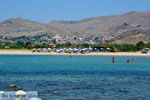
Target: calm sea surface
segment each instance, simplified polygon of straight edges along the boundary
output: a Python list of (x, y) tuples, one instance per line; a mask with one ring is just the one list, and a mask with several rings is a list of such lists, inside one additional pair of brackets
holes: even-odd
[[(23, 55), (0, 55), (0, 90), (7, 91), (14, 91), (6, 87), (7, 85), (14, 84), (26, 91), (38, 91), (39, 97), (45, 100), (150, 100), (150, 57), (120, 57), (116, 56), (117, 62), (113, 63), (111, 62), (112, 56), (72, 56), (74, 57), (66, 56), (57, 56)], [(136, 63), (126, 63), (127, 59), (134, 59)], [(53, 91), (58, 91), (58, 93), (54, 95)]]

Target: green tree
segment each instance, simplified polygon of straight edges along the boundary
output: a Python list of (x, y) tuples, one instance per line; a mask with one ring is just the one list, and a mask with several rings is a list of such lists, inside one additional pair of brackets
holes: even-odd
[(41, 45), (37, 44), (32, 47), (36, 48), (40, 48), (40, 46)]
[(137, 43), (136, 46), (136, 50), (140, 50), (142, 47), (143, 49), (145, 45), (143, 41), (141, 41)]

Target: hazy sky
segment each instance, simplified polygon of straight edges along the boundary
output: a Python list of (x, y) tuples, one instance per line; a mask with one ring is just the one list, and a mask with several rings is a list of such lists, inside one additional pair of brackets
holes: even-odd
[(57, 20), (78, 20), (86, 18), (104, 16), (118, 14), (126, 13), (130, 11), (150, 11), (150, 0), (0, 0), (0, 21), (2, 21), (6, 19), (19, 17), (32, 20), (41, 22), (46, 23), (50, 21)]

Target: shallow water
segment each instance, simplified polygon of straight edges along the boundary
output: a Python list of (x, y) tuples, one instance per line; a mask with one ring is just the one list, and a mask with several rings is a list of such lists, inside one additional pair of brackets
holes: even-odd
[[(150, 57), (122, 57), (116, 56), (117, 62), (113, 63), (111, 62), (112, 56), (72, 56), (74, 57), (66, 56), (51, 56), (41, 55), (43, 56), (37, 55), (0, 55), (0, 90), (7, 91), (14, 91), (6, 87), (6, 85), (15, 84), (19, 87), (26, 91), (38, 91), (39, 97), (45, 100), (150, 100)], [(126, 63), (127, 59), (134, 59), (136, 63)], [(57, 94), (53, 94), (54, 89), (60, 92)]]

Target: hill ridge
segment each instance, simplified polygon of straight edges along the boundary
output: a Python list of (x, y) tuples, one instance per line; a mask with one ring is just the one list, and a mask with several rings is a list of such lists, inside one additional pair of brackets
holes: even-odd
[[(118, 39), (118, 36), (125, 33), (126, 32), (139, 32), (145, 36), (150, 35), (150, 11), (138, 12), (133, 11), (123, 14), (119, 15), (101, 16), (102, 17), (87, 18), (82, 20), (72, 21), (55, 21), (48, 23), (44, 24), (39, 22), (34, 21), (21, 18), (16, 18), (10, 19), (0, 22), (0, 34), (1, 36), (5, 35), (14, 36), (35, 35), (49, 33), (54, 33), (66, 35), (73, 37), (80, 37), (84, 38), (85, 37), (100, 36), (104, 37), (105, 36), (111, 36)], [(123, 35), (123, 36), (127, 37), (124, 35)]]

